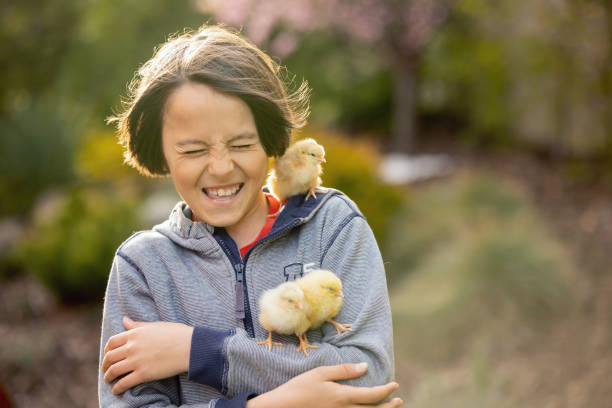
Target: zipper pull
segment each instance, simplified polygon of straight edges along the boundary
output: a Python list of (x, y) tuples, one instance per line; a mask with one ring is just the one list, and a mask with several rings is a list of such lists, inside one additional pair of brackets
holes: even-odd
[(235, 310), (236, 318), (240, 320), (245, 319), (244, 293), (243, 276), (243, 265), (241, 264), (234, 265), (236, 272), (235, 295)]

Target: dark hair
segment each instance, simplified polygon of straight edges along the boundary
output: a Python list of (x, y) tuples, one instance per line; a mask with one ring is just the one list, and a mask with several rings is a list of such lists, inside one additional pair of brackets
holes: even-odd
[(108, 120), (117, 124), (120, 142), (124, 147), (124, 160), (145, 175), (154, 176), (166, 175), (168, 170), (162, 147), (162, 125), (166, 101), (172, 92), (180, 85), (190, 81), (205, 84), (220, 92), (238, 97), (248, 105), (254, 118), (260, 140), (267, 156), (281, 156), (289, 145), (292, 129), (303, 127), (309, 112), (308, 103), (310, 91), (305, 81), (293, 92), (288, 91), (282, 68), (266, 54), (239, 35), (219, 26), (204, 26), (194, 33), (188, 32), (166, 41), (138, 71), (130, 84), (128, 97), (124, 102), (124, 110)]

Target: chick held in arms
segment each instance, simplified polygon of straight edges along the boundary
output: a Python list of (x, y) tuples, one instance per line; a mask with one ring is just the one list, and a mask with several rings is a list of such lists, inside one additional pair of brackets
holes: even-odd
[(303, 350), (308, 357), (307, 348), (316, 348), (316, 346), (309, 345), (305, 337), (305, 333), (310, 326), (310, 322), (307, 317), (310, 312), (310, 307), (306, 301), (302, 289), (295, 282), (285, 282), (274, 288), (266, 291), (259, 297), (259, 323), (269, 332), (267, 340), (256, 343), (260, 345), (267, 345), (270, 351), (274, 345), (282, 347), (281, 343), (272, 341), (272, 333), (275, 332), (281, 334), (295, 334), (300, 341), (300, 346), (297, 351)]
[(325, 162), (325, 153), (324, 148), (313, 139), (308, 138), (299, 141), (295, 143), (287, 149), (284, 155), (274, 161), (271, 172), (268, 177), (267, 184), (270, 190), (279, 200), (283, 201), (294, 195), (301, 194), (307, 194), (305, 200), (308, 200), (311, 196), (316, 199), (316, 192), (321, 193), (324, 191), (317, 189), (322, 182), (320, 177), (322, 173), (322, 168), (321, 164)]
[(333, 319), (339, 312), (342, 306), (343, 298), (342, 285), (341, 281), (333, 272), (328, 270), (319, 269), (312, 271), (301, 278), (294, 281), (303, 291), (306, 301), (309, 305), (310, 309), (307, 316), (310, 323), (310, 328), (314, 329), (327, 322), (333, 325), (338, 334), (351, 331), (350, 324), (342, 324), (333, 320)]
[(328, 270), (314, 270), (303, 277), (291, 282), (286, 282), (264, 292), (259, 299), (259, 320), (261, 324), (269, 333), (267, 340), (256, 343), (260, 345), (267, 345), (270, 351), (274, 345), (280, 346), (283, 344), (272, 341), (272, 332), (283, 334), (294, 334), (298, 337), (300, 344), (296, 351), (303, 351), (308, 358), (308, 348), (319, 348), (309, 343), (306, 334), (307, 330), (317, 328), (327, 321), (334, 326), (338, 334), (351, 331), (350, 324), (342, 324), (333, 320), (342, 307), (343, 296), (341, 280), (332, 272)]

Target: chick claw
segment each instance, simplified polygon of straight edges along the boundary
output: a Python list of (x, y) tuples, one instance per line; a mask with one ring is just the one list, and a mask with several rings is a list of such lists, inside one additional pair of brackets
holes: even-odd
[(328, 322), (333, 325), (336, 330), (338, 334), (351, 331), (351, 324), (344, 324), (337, 322), (332, 319), (329, 319)]
[(311, 188), (313, 189), (309, 189), (308, 193), (306, 196), (304, 201), (306, 201), (312, 196), (315, 200), (316, 198), (316, 193), (320, 193), (321, 194), (325, 192), (326, 191), (316, 188)]
[(306, 337), (306, 334), (301, 334), (303, 335), (298, 335), (298, 338), (300, 342), (300, 346), (296, 349), (296, 353), (297, 352), (303, 351), (307, 358), (309, 355), (307, 351), (308, 348), (318, 348), (318, 346), (311, 345), (308, 341)]
[(269, 332), (269, 334), (267, 340), (261, 342), (257, 342), (256, 344), (261, 345), (268, 345), (269, 352), (270, 351), (272, 351), (272, 347), (275, 346), (282, 346), (282, 343), (278, 342), (273, 342), (272, 339), (272, 332)]

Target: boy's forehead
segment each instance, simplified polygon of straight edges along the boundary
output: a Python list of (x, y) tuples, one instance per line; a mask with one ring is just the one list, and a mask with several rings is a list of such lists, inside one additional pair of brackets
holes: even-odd
[(234, 138), (258, 137), (253, 116), (247, 104), (238, 97), (221, 93), (206, 85), (197, 83), (187, 83), (180, 86), (169, 95), (164, 111), (163, 122), (164, 131), (179, 132), (188, 132), (192, 138), (196, 134), (219, 134), (223, 139)]

